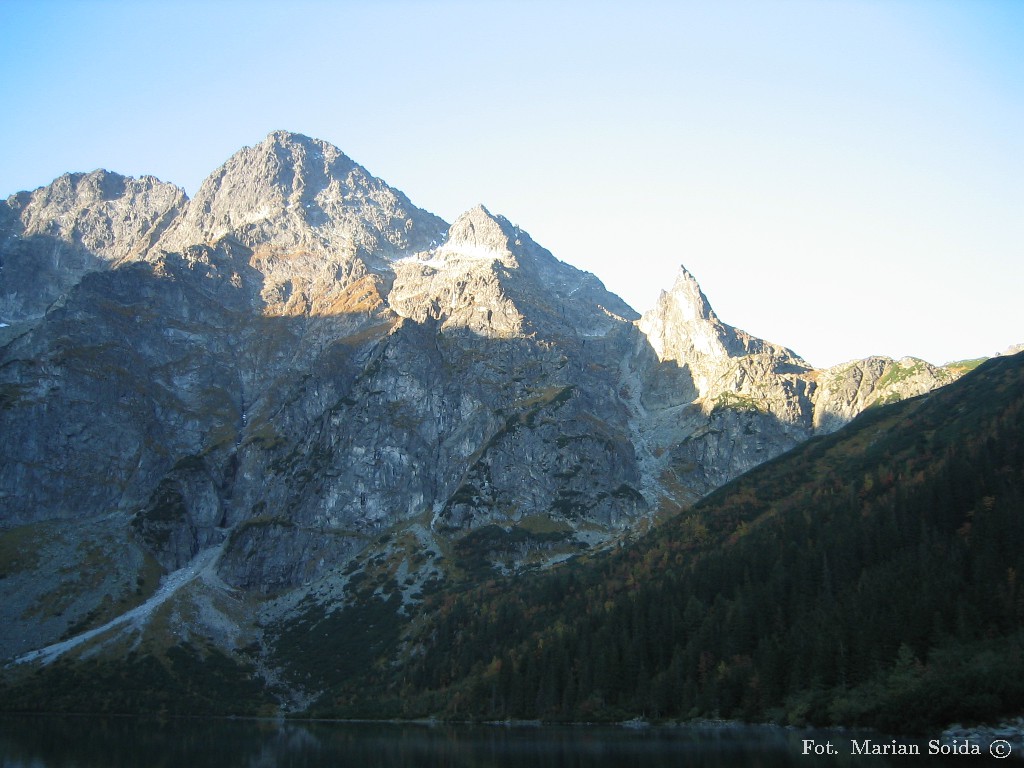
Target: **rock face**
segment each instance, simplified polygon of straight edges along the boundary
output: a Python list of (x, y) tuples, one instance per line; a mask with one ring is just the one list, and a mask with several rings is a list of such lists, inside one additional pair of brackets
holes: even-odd
[(0, 206), (0, 247), (3, 269), (0, 273), (0, 319), (9, 324), (40, 319), (53, 304), (66, 298), (66, 293), (88, 272), (105, 269), (138, 257), (148, 249), (180, 212), (186, 200), (183, 190), (150, 177), (131, 179), (99, 170), (88, 174), (65, 174), (46, 187), (13, 195)]
[(358, 257), (380, 262), (401, 254), (422, 250), (437, 242), (447, 228), (442, 220), (413, 206), (406, 196), (374, 177), (329, 143), (277, 130), (255, 147), (242, 149), (203, 182), (195, 198), (167, 230), (157, 245), (164, 250), (176, 250), (196, 244), (213, 244), (229, 236), (246, 247), (283, 251), (313, 251), (344, 262)]
[(816, 434), (834, 431), (873, 405), (919, 395), (954, 380), (961, 372), (909, 358), (898, 361), (878, 357), (842, 364), (826, 370), (814, 370), (791, 350), (754, 337), (720, 321), (692, 275), (682, 267), (672, 290), (662, 293), (655, 307), (636, 323), (642, 335), (632, 365), (630, 386), (641, 394), (633, 397), (635, 441), (646, 449), (645, 488), (659, 487), (668, 499), (685, 504)]
[[(428, 579), (445, 578), (444, 553), (465, 552), (500, 572), (552, 562), (638, 529), (660, 509), (671, 511), (820, 431), (832, 431), (875, 402), (927, 392), (956, 375), (918, 361), (875, 358), (815, 372), (793, 352), (721, 323), (688, 271), (642, 318), (592, 276), (559, 261), (508, 220), (478, 205), (449, 227), (323, 141), (276, 131), (256, 147), (243, 149), (208, 178), (192, 201), (174, 186), (102, 172), (63, 176), (48, 187), (13, 196), (0, 206), (0, 428), (8, 441), (0, 465), (0, 537), (6, 606), (0, 654), (16, 654), (111, 618), (117, 605), (145, 601), (161, 573), (186, 569), (204, 552), (202, 579), (178, 579), (197, 606), (214, 593), (274, 597), (268, 616), (306, 595), (321, 601), (341, 600), (356, 563), (394, 561), (386, 583), (412, 603)], [(44, 559), (84, 573), (95, 564), (66, 531), (86, 525), (107, 578), (70, 584), (54, 573), (28, 587)], [(178, 607), (178, 628), (204, 626), (230, 650), (239, 635), (211, 612)], [(28, 596), (58, 605), (44, 617), (25, 609)]]

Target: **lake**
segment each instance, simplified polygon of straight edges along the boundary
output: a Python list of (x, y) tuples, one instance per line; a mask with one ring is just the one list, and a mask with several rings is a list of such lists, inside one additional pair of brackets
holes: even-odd
[[(661, 768), (688, 766), (703, 768), (784, 768), (789, 766), (906, 765), (906, 760), (920, 764), (922, 758), (876, 757), (868, 759), (850, 754), (850, 733), (793, 731), (778, 728), (730, 726), (629, 728), (609, 726), (533, 726), (303, 722), (264, 720), (141, 719), (55, 716), (0, 716), (0, 767), (5, 768), (272, 768), (279, 766), (293, 768), (389, 768), (400, 765), (421, 768)], [(923, 758), (930, 765), (968, 766), (992, 763), (992, 757), (928, 757), (926, 742), (920, 742)], [(803, 754), (803, 739), (813, 739), (820, 747), (829, 741), (840, 754), (818, 757)]]

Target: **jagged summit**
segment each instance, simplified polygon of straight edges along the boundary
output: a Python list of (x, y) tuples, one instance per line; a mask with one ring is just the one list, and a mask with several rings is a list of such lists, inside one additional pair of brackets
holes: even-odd
[(447, 238), (441, 250), (447, 252), (456, 252), (464, 255), (497, 256), (506, 256), (511, 254), (511, 247), (517, 236), (516, 229), (504, 216), (496, 216), (482, 205), (477, 205), (461, 215), (450, 227)]
[(261, 146), (277, 146), (286, 147), (300, 145), (310, 148), (316, 148), (322, 150), (329, 149), (338, 154), (345, 155), (336, 146), (324, 140), (284, 129), (278, 129), (270, 132), (261, 143)]
[(40, 318), (87, 274), (136, 258), (148, 250), (185, 205), (188, 199), (181, 188), (149, 176), (131, 178), (102, 169), (86, 173), (66, 173), (46, 186), (12, 195), (0, 204), (0, 317), (5, 324)]
[(672, 288), (668, 292), (662, 291), (661, 296), (674, 303), (681, 318), (689, 320), (702, 320), (717, 321), (718, 319), (695, 277), (684, 265), (680, 265)]
[(396, 279), (388, 301), (403, 316), (419, 320), (429, 316), (442, 321), (442, 328), (463, 327), (488, 337), (537, 336), (541, 338), (606, 336), (613, 328), (629, 324), (639, 316), (621, 299), (608, 291), (596, 277), (561, 261), (532, 239), (530, 235), (503, 216), (492, 213), (484, 205), (477, 205), (456, 218), (441, 246), (395, 263)]
[(754, 354), (768, 354), (775, 359), (809, 370), (809, 366), (797, 355), (787, 348), (760, 339), (720, 321), (693, 274), (681, 264), (673, 287), (667, 291), (662, 291), (654, 308), (644, 314), (639, 323), (660, 360), (676, 360), (688, 362), (722, 360)]
[(459, 256), (492, 260), (497, 258), (505, 267), (545, 268), (569, 267), (532, 239), (529, 234), (509, 221), (505, 216), (492, 213), (483, 204), (478, 204), (458, 217), (449, 229), (446, 239), (436, 253), (442, 257)]
[(21, 237), (46, 236), (77, 244), (108, 260), (117, 260), (126, 257), (139, 248), (141, 238), (152, 235), (153, 222), (149, 215), (151, 209), (160, 209), (159, 214), (178, 207), (187, 200), (183, 189), (148, 175), (133, 179), (103, 168), (88, 172), (65, 173), (46, 186), (12, 195), (6, 200), (4, 221), (0, 225), (4, 227), (6, 237)]
[(683, 360), (691, 362), (697, 359), (720, 359), (729, 357), (731, 352), (739, 352), (732, 329), (718, 319), (696, 279), (684, 266), (680, 266), (676, 279), (671, 289), (661, 292), (654, 308), (645, 313), (639, 323), (660, 360)]
[(1019, 343), (1010, 346), (1005, 350), (999, 353), (998, 356), (1009, 356), (1024, 352), (1024, 343)]
[(56, 178), (51, 183), (37, 188), (33, 191), (21, 191), (10, 196), (9, 201), (14, 205), (26, 205), (33, 201), (36, 205), (66, 205), (72, 199), (86, 199), (92, 201), (115, 201), (122, 197), (131, 185), (149, 188), (160, 187), (179, 188), (150, 175), (144, 175), (138, 178), (129, 177), (103, 168), (99, 168), (89, 172), (67, 172)]
[(414, 206), (406, 196), (371, 174), (330, 143), (285, 131), (274, 131), (256, 146), (242, 148), (206, 179), (180, 219), (159, 244), (168, 251), (199, 243), (211, 244), (229, 236), (247, 246), (294, 250), (328, 251), (353, 257), (358, 254), (392, 257), (423, 249), (438, 241), (447, 227), (443, 220)]

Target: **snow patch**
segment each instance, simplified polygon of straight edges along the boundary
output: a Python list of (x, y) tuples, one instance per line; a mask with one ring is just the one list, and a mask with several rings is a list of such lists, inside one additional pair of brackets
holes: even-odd
[(502, 256), (500, 252), (494, 249), (483, 246), (474, 246), (463, 244), (446, 244), (439, 249), (439, 253), (448, 256), (454, 256), (478, 260), (493, 260)]
[(464, 260), (479, 262), (483, 261), (490, 262), (501, 258), (501, 254), (487, 248), (464, 246), (452, 246), (446, 245), (434, 251), (428, 252), (430, 258), (425, 258), (423, 253), (397, 259), (394, 263), (399, 265), (406, 264), (422, 266), (438, 270), (446, 269)]

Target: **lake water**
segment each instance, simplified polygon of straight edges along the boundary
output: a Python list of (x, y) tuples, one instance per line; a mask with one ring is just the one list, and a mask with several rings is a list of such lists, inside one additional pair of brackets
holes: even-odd
[[(187, 719), (162, 721), (128, 718), (0, 716), (0, 767), (5, 768), (272, 768), (389, 768), (403, 766), (414, 768), (658, 768), (689, 766), (704, 768), (786, 768), (790, 766), (876, 766), (917, 764), (959, 766), (992, 765), (993, 757), (928, 757), (926, 742), (921, 745), (922, 757), (864, 757), (849, 754), (851, 734), (795, 731), (757, 727), (639, 728), (583, 726), (482, 726)], [(803, 739), (814, 738), (821, 745), (830, 740), (840, 754), (830, 757), (803, 756)]]

